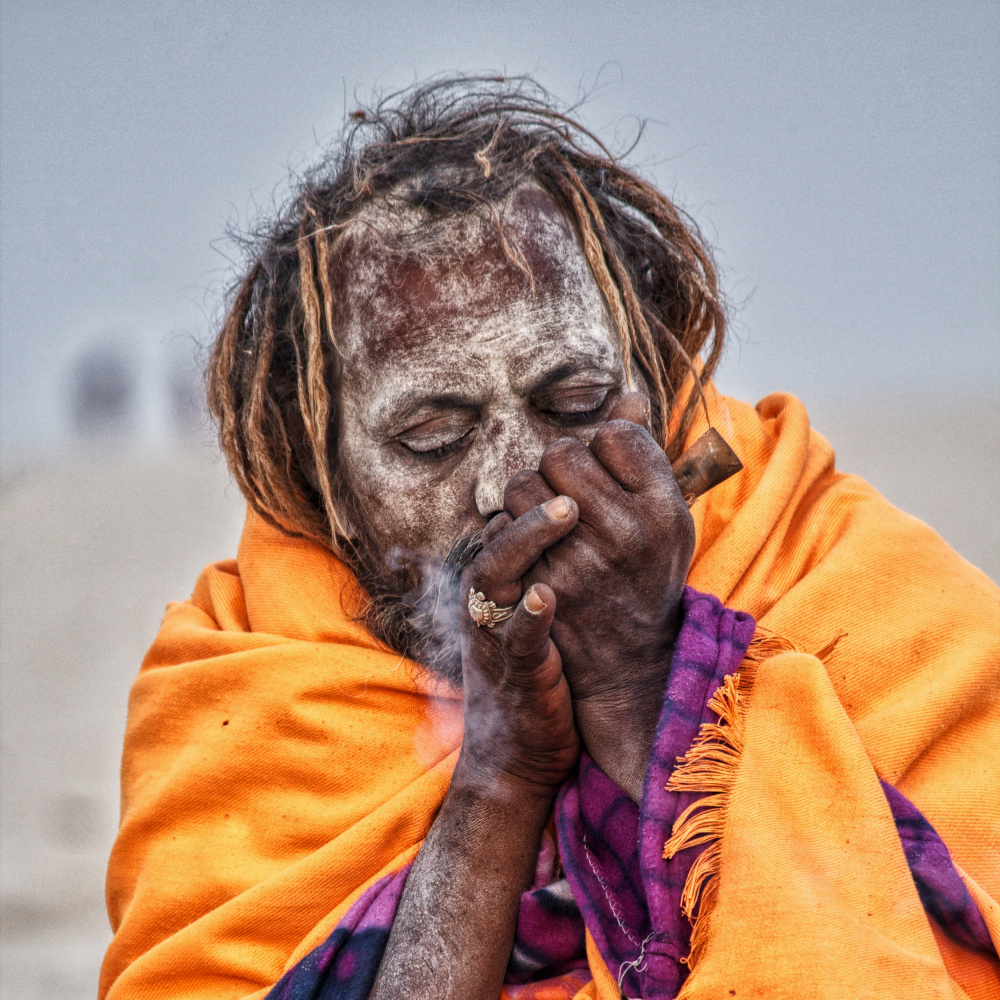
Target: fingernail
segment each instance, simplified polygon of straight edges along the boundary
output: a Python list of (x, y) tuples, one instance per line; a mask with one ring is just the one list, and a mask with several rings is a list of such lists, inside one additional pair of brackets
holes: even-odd
[(542, 612), (547, 606), (543, 599), (539, 595), (533, 586), (527, 593), (525, 597), (525, 607), (531, 613), (536, 615)]
[(570, 506), (568, 498), (564, 496), (559, 496), (543, 504), (546, 515), (553, 519), (563, 519), (569, 515), (570, 511)]

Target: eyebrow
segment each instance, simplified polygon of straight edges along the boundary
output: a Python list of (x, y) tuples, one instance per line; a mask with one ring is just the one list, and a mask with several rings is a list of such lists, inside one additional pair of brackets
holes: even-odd
[(547, 371), (535, 384), (526, 395), (531, 395), (547, 388), (567, 378), (582, 374), (601, 374), (610, 376), (614, 374), (607, 365), (598, 363), (594, 356), (582, 355)]
[(538, 375), (536, 371), (528, 371), (523, 378), (515, 377), (512, 381), (514, 390), (529, 398), (564, 380), (575, 376), (588, 374), (604, 376), (612, 380), (615, 375), (616, 357), (576, 350), (560, 363)]

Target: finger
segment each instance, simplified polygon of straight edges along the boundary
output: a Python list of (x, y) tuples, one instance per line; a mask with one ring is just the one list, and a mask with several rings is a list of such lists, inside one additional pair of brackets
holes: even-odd
[(531, 671), (540, 666), (549, 655), (551, 644), (549, 632), (554, 615), (556, 603), (555, 593), (545, 584), (534, 584), (525, 594), (505, 628), (503, 640), (507, 661), (511, 668), (518, 671)]
[(622, 488), (602, 465), (592, 450), (576, 438), (564, 438), (554, 442), (547, 447), (540, 460), (539, 471), (551, 488), (561, 494), (572, 496), (578, 503), (580, 510), (580, 519), (587, 524), (602, 525), (616, 509), (626, 500)]
[(617, 420), (627, 420), (644, 428), (648, 431), (650, 427), (650, 419), (651, 411), (649, 399), (640, 392), (627, 392), (617, 400), (607, 418), (608, 421)]
[(520, 517), (529, 510), (555, 497), (556, 494), (537, 470), (523, 470), (514, 475), (508, 482), (504, 494), (504, 509), (515, 518)]
[(632, 422), (623, 419), (607, 422), (599, 428), (591, 442), (590, 448), (602, 466), (625, 489), (634, 493), (642, 493), (654, 489), (675, 486), (674, 474), (665, 453), (648, 431)]
[(577, 524), (579, 513), (576, 504), (570, 497), (557, 497), (527, 512), (504, 529), (475, 557), (464, 578), (466, 584), (501, 607), (516, 603), (521, 597), (521, 577), (540, 557), (545, 550), (566, 535)]
[(488, 521), (481, 534), (481, 540), (484, 547), (490, 543), (501, 531), (512, 523), (514, 519), (511, 515), (505, 512), (501, 512)]

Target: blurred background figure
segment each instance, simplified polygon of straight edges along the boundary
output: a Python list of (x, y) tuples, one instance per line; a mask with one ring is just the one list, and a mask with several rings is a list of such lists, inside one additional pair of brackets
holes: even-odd
[(77, 360), (73, 369), (71, 394), (72, 422), (77, 434), (83, 437), (118, 436), (127, 433), (133, 422), (138, 390), (134, 367), (127, 355), (125, 346), (113, 339), (86, 347)]
[(736, 340), (717, 379), (722, 390), (753, 402), (772, 391), (795, 392), (837, 450), (839, 467), (866, 477), (899, 506), (932, 524), (965, 558), (1000, 578), (1000, 10), (996, 3), (857, 3), (563, 2), (347, 3), (307, 0), (282, 5), (190, 0), (168, 5), (7, 1), (0, 12), (0, 447), (3, 453), (0, 492), (0, 914), (0, 996), (17, 1000), (91, 998), (109, 933), (103, 900), (104, 869), (117, 824), (119, 759), (129, 688), (168, 600), (186, 599), (203, 564), (235, 555), (244, 507), (215, 450), (203, 407), (200, 365), (239, 244), (219, 239), (229, 227), (252, 228), (257, 205), (281, 200), (289, 167), (302, 169), (373, 86), (386, 92), (444, 71), (530, 73), (567, 102), (589, 95), (578, 116), (618, 151), (633, 143), (641, 115), (651, 119), (629, 159), (690, 212), (716, 248)]

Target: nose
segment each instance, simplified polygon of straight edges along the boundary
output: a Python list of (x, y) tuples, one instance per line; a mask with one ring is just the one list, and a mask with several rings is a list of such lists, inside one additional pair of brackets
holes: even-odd
[(507, 420), (497, 420), (483, 435), (484, 442), (475, 489), (475, 502), (480, 515), (487, 519), (504, 508), (504, 492), (508, 481), (514, 474), (524, 469), (536, 469), (545, 446), (529, 426), (519, 421)]

